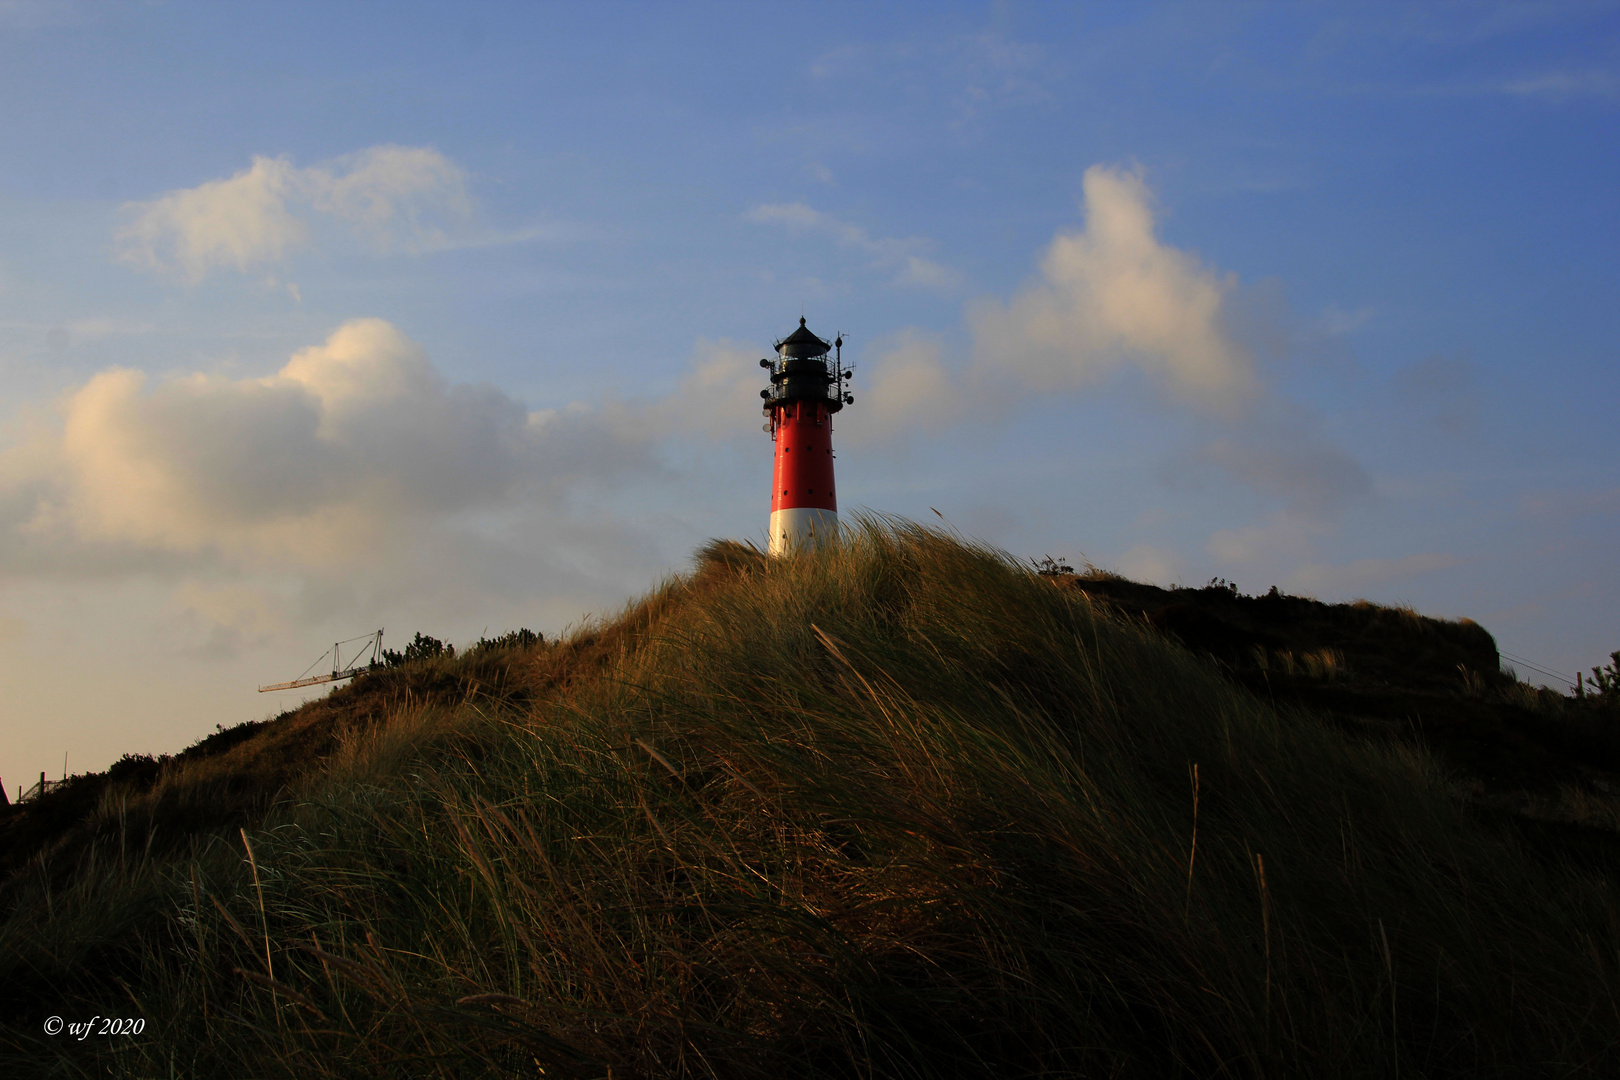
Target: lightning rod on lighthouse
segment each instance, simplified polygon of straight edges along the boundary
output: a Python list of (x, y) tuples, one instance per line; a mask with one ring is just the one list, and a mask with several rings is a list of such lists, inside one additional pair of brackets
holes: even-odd
[(830, 417), (854, 399), (844, 388), (851, 372), (841, 362), (842, 334), (830, 345), (808, 329), (802, 316), (799, 327), (775, 345), (776, 359), (761, 359), (761, 366), (769, 369), (771, 385), (761, 392), (768, 430), (776, 446), (771, 508), (769, 550), (772, 555), (786, 554), (797, 548), (832, 541), (838, 534)]

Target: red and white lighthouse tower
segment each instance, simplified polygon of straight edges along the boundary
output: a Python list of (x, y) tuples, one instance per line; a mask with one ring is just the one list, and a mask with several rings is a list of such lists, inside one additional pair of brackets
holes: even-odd
[(764, 410), (776, 450), (771, 506), (769, 552), (780, 556), (805, 545), (826, 543), (838, 536), (831, 417), (854, 398), (844, 388), (851, 372), (841, 364), (841, 334), (832, 345), (808, 330), (802, 317), (798, 329), (775, 344), (777, 358), (759, 361), (770, 371), (771, 385), (760, 393), (766, 401)]

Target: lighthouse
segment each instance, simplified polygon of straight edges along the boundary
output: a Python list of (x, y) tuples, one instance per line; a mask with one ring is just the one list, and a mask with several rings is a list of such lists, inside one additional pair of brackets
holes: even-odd
[(854, 399), (844, 388), (851, 372), (841, 364), (841, 335), (830, 345), (808, 329), (802, 316), (798, 328), (775, 344), (776, 357), (759, 361), (770, 373), (770, 386), (761, 392), (767, 429), (775, 443), (769, 550), (772, 555), (786, 554), (797, 548), (829, 542), (838, 536), (831, 417)]

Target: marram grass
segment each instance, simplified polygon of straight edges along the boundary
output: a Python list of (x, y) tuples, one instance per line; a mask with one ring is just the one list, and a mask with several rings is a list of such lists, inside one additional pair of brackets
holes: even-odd
[(1605, 1076), (1620, 1074), (1620, 928), (1612, 876), (1559, 863), (1469, 819), (1432, 763), (1417, 751), (1353, 740), (1304, 715), (1281, 715), (1145, 627), (1109, 615), (995, 552), (904, 523), (864, 521), (837, 548), (776, 561), (734, 544), (711, 544), (698, 571), (567, 642), (512, 655), (547, 692), (522, 700), (470, 693), (463, 702), (409, 703), (277, 805), (259, 827), (194, 846), (189, 856), (106, 864), (67, 894), (17, 901), (0, 931), (10, 979), (32, 979), (72, 1008), (148, 1018), (143, 1037), (85, 1046), (10, 1028), (11, 1066), (59, 1076), (821, 1077), (1046, 1076), (1348, 1077)]

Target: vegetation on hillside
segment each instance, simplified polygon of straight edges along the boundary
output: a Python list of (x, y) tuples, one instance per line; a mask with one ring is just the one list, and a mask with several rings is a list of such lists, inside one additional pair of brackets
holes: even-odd
[[(519, 641), (391, 666), (147, 783), (105, 787), (96, 806), (12, 863), (0, 891), (0, 979), (6, 1075), (253, 1076), (1603, 1076), (1620, 1066), (1620, 910), (1603, 760), (1589, 759), (1614, 722), (1602, 697), (1571, 703), (1500, 677), (1486, 632), (1405, 612), (1199, 590), (1164, 592), (1102, 575), (1034, 574), (999, 554), (908, 525), (865, 523), (835, 549), (777, 561), (730, 542), (710, 545), (695, 572), (563, 642)], [(1540, 828), (1468, 772), (1468, 741), (1539, 748), (1541, 770), (1588, 801)], [(74, 1041), (41, 1033), (45, 1015), (145, 1017), (141, 1036)], [(1458, 720), (1393, 719), (1416, 701)]]

